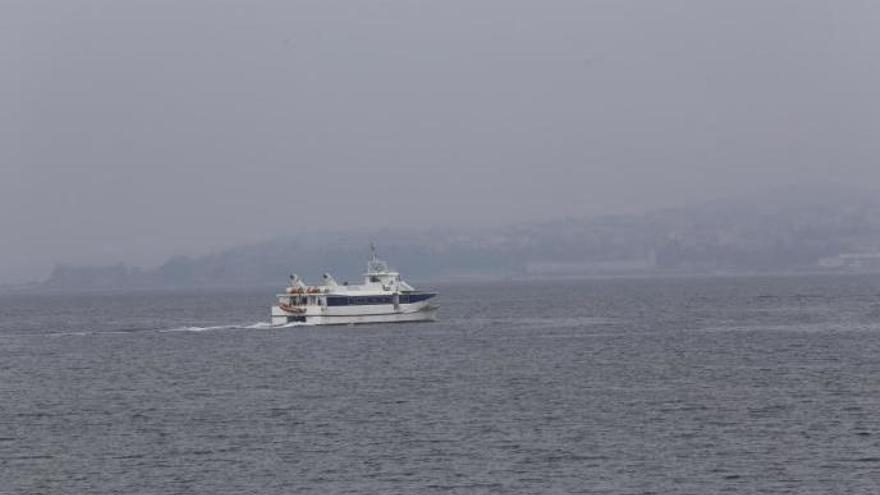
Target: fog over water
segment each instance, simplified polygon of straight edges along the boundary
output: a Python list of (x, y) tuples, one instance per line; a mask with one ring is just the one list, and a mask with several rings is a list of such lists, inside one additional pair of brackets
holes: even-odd
[(0, 284), (43, 278), (55, 262), (157, 264), (173, 254), (194, 254), (306, 230), (483, 225), (643, 210), (794, 184), (874, 185), (880, 183), (880, 3), (864, 1), (622, 2), (618, 1), (346, 2), (9, 1), (0, 7)]

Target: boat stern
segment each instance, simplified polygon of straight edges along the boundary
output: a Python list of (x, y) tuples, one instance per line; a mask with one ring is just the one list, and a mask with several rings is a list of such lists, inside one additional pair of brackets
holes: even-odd
[(305, 322), (306, 320), (305, 315), (296, 314), (292, 314), (285, 311), (278, 305), (273, 305), (271, 308), (271, 325), (278, 326), (286, 325), (292, 323)]

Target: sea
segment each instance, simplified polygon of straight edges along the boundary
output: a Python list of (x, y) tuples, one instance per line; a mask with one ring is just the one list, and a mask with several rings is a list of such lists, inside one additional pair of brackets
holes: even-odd
[(64, 294), (0, 295), (0, 494), (541, 494), (880, 493), (880, 276), (768, 276), (436, 283), (439, 320), (433, 323), (355, 326), (270, 328), (267, 321), (272, 289)]

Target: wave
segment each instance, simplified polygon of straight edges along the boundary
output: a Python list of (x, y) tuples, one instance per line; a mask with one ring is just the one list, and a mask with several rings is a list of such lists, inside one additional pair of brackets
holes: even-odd
[(750, 325), (720, 325), (704, 327), (692, 330), (699, 332), (785, 332), (818, 333), (861, 332), (875, 332), (880, 331), (880, 323), (874, 322), (854, 322), (850, 323), (830, 321), (829, 322), (807, 323), (775, 324), (765, 324), (757, 323)]
[(45, 334), (46, 336), (51, 337), (79, 336), (83, 336), (90, 335), (94, 334), (96, 332), (84, 331), (73, 331), (71, 332), (54, 332)]
[(157, 330), (161, 333), (176, 332), (198, 332), (222, 330), (246, 330), (279, 329), (288, 328), (308, 325), (302, 322), (294, 322), (281, 325), (274, 325), (269, 322), (258, 322), (251, 324), (240, 324), (222, 325), (201, 327), (199, 326), (188, 326)]
[(231, 330), (266, 330), (281, 329), (312, 325), (301, 322), (294, 322), (281, 325), (274, 325), (269, 322), (257, 322), (250, 324), (233, 324), (206, 326), (184, 326), (168, 328), (128, 330), (129, 331), (113, 330), (74, 331), (64, 332), (54, 332), (43, 334), (50, 337), (88, 336), (102, 334), (131, 334), (156, 332), (161, 333), (190, 332), (201, 332)]
[(166, 329), (162, 329), (156, 330), (160, 333), (181, 332), (199, 332), (217, 330), (233, 329), (238, 327), (235, 325), (220, 325), (218, 326), (206, 326), (208, 327), (190, 326), (178, 327)]

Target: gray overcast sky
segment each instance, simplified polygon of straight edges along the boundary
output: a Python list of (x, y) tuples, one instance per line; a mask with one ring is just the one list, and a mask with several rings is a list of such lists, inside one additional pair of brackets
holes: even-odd
[(195, 254), (303, 230), (491, 224), (653, 208), (775, 186), (826, 181), (874, 187), (880, 175), (880, 1), (649, 1), (228, 1), (5, 1), (0, 9), (0, 283), (44, 277), (55, 262), (156, 264), (173, 254)]

